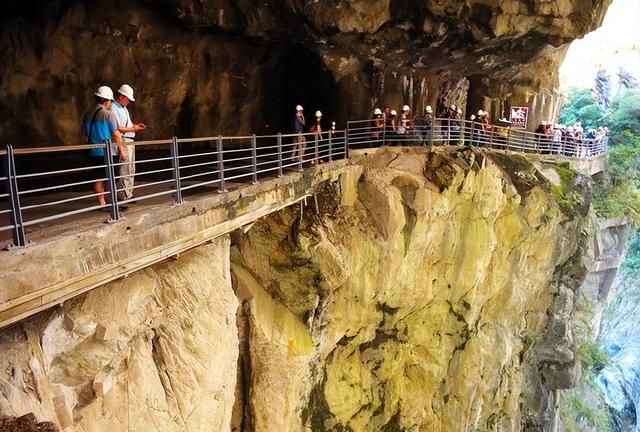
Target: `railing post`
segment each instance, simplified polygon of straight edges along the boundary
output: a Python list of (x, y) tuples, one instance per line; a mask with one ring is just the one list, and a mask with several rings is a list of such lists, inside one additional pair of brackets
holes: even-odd
[(9, 202), (11, 213), (11, 223), (14, 227), (12, 230), (13, 244), (8, 247), (9, 249), (26, 247), (27, 244), (19, 196), (17, 181), (17, 175), (15, 165), (15, 159), (12, 145), (6, 145), (6, 151), (5, 170), (7, 178), (7, 192), (9, 196)]
[(349, 157), (349, 123), (347, 123), (347, 127), (345, 130), (344, 145), (344, 149), (345, 159), (348, 159)]
[(184, 203), (181, 188), (181, 182), (179, 160), (179, 150), (178, 146), (177, 137), (173, 136), (172, 138), (171, 147), (170, 145), (171, 153), (174, 185), (175, 191), (175, 198), (174, 205), (178, 206)]
[(436, 118), (434, 117), (432, 117), (432, 121), (429, 133), (429, 138), (430, 146), (433, 147), (434, 143), (433, 144), (434, 130), (436, 123)]
[(218, 165), (219, 175), (219, 182), (220, 180), (219, 186), (218, 193), (226, 193), (227, 191), (225, 185), (224, 171), (223, 152), (223, 141), (222, 136), (219, 136), (217, 140)]
[[(298, 133), (298, 169), (301, 173), (303, 171), (303, 167), (304, 157), (306, 150), (306, 139), (303, 135), (302, 133)], [(303, 139), (305, 140), (303, 145)]]
[(251, 142), (252, 148), (252, 163), (253, 171), (252, 184), (256, 184), (258, 183), (257, 176), (257, 143), (256, 134), (252, 134), (252, 138)]
[(492, 149), (493, 143), (494, 134), (495, 128), (492, 124), (489, 129), (490, 129), (490, 133), (489, 148)]
[(118, 202), (117, 193), (117, 180), (115, 177), (115, 167), (113, 159), (114, 156), (110, 142), (106, 142), (105, 145), (104, 157), (106, 166), (107, 184), (110, 200), (110, 216), (109, 223), (118, 221), (122, 219)]
[(283, 165), (282, 144), (282, 134), (278, 132), (277, 139), (277, 151), (278, 173), (278, 177), (282, 177), (283, 175)]
[(329, 162), (332, 162), (333, 160), (332, 147), (332, 138), (333, 134), (330, 132), (329, 131), (328, 142), (328, 147), (329, 153), (328, 158)]
[(314, 135), (314, 163), (317, 164), (319, 159), (319, 138), (317, 133), (315, 134)]
[(382, 132), (382, 145), (385, 146), (386, 146), (386, 134), (387, 126), (386, 119), (385, 117), (384, 124)]

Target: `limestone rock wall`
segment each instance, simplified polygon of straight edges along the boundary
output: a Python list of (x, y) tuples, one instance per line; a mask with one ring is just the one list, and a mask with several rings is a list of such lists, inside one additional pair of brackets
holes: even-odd
[(382, 149), (374, 154), (353, 156), (351, 168), (337, 181), (327, 181), (314, 197), (262, 219), (246, 229), (65, 303), (60, 307), (0, 332), (0, 416), (18, 417), (30, 413), (67, 431), (129, 430), (136, 431), (379, 431), (402, 430), (457, 431), (557, 431), (557, 391), (573, 386), (578, 374), (571, 325), (576, 290), (584, 277), (582, 217), (589, 205), (587, 198), (570, 207), (556, 203), (547, 180), (523, 158), (465, 150)]
[(453, 102), (467, 108), (466, 117), (480, 107), (491, 111), (493, 119), (504, 115), (507, 104), (531, 106), (533, 123), (556, 112), (557, 69), (564, 56), (563, 45), (600, 25), (610, 0), (505, 0), (490, 2), (475, 0), (408, 1), (404, 0), (331, 0), (321, 1), (283, 0), (263, 2), (252, 0), (175, 0), (151, 1), (9, 0), (4, 6), (0, 29), (0, 142), (23, 146), (79, 143), (79, 118), (91, 100), (92, 90), (102, 83), (117, 88), (123, 81), (132, 84), (138, 93), (137, 102), (132, 107), (136, 121), (145, 121), (150, 128), (139, 137), (202, 136), (290, 131), (293, 107), (300, 102), (311, 112), (321, 108), (327, 121), (336, 119), (341, 127), (347, 119), (368, 118), (374, 106), (409, 104), (418, 112), (431, 103), (440, 113)]
[[(575, 261), (578, 240), (576, 220), (569, 220), (535, 179), (536, 174), (527, 163), (517, 168), (507, 160), (491, 160), (479, 155), (431, 155), (428, 161), (411, 155), (384, 153), (374, 156), (355, 185), (334, 185), (306, 207), (292, 208), (258, 223), (240, 240), (232, 255), (234, 276), (253, 296), (247, 294), (248, 319), (252, 328), (250, 347), (268, 345), (277, 352), (265, 359), (262, 349), (250, 350), (252, 395), (249, 401), (257, 430), (419, 430), (442, 431), (475, 430), (556, 430), (555, 390), (573, 386), (577, 376), (570, 325), (576, 285), (561, 280), (584, 277), (583, 267)], [(274, 404), (272, 387), (260, 385), (264, 381), (281, 384), (281, 398)], [(265, 321), (263, 307), (274, 317)]]
[(138, 273), (124, 280), (112, 283), (66, 303), (59, 309), (3, 331), (0, 335), (1, 341), (0, 416), (17, 417), (32, 412), (39, 419), (54, 422), (61, 430), (84, 431), (182, 431), (227, 430), (231, 419), (234, 398), (238, 340), (235, 324), (235, 315), (238, 304), (231, 288), (228, 260), (229, 239), (221, 239), (168, 263)]

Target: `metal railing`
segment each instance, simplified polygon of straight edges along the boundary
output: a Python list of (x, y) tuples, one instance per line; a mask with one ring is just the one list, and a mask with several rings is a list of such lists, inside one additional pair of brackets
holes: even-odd
[(572, 139), (565, 137), (549, 135), (498, 125), (482, 125), (482, 123), (464, 120), (434, 119), (431, 125), (415, 125), (405, 133), (398, 133), (388, 126), (377, 129), (373, 120), (352, 121), (348, 123), (349, 148), (363, 148), (384, 145), (399, 145), (408, 144), (430, 146), (470, 146), (525, 153), (544, 154), (549, 155), (583, 159), (593, 157), (606, 153), (608, 145), (608, 139)]
[[(302, 171), (305, 166), (347, 158), (351, 149), (391, 145), (455, 146), (468, 145), (528, 153), (559, 155), (577, 158), (587, 158), (606, 152), (607, 140), (555, 141), (547, 136), (496, 126), (484, 129), (477, 123), (462, 120), (454, 124), (445, 119), (435, 119), (431, 127), (415, 126), (405, 134), (397, 134), (389, 128), (377, 129), (372, 120), (350, 121), (346, 129), (318, 135), (314, 133), (240, 136), (230, 137), (176, 138), (128, 143), (136, 148), (134, 195), (133, 199), (118, 199), (124, 188), (119, 184), (125, 176), (116, 174), (123, 163), (114, 161), (110, 146), (102, 144), (16, 149), (9, 144), (0, 153), (5, 173), (0, 174), (0, 233), (10, 231), (13, 243), (7, 248), (27, 246), (27, 229), (37, 225), (95, 211), (109, 212), (108, 223), (123, 220), (122, 207), (135, 202), (153, 203), (171, 201), (173, 205), (182, 205), (186, 195), (212, 191), (225, 194), (230, 183), (237, 184), (256, 183), (263, 177), (283, 176), (285, 170)], [(80, 163), (65, 169), (39, 169), (22, 158), (50, 157), (72, 153)], [(104, 148), (104, 165), (92, 165), (84, 155), (91, 148)], [(105, 193), (88, 192), (96, 181), (106, 182)], [(108, 203), (102, 206), (96, 201), (101, 194)]]

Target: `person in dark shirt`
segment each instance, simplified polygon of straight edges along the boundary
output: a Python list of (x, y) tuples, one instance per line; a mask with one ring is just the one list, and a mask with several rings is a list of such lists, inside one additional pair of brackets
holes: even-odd
[(306, 140), (304, 135), (303, 135), (306, 124), (303, 107), (300, 105), (296, 105), (296, 113), (294, 119), (294, 126), (293, 124), (294, 132), (297, 135), (292, 138), (294, 143), (292, 153), (292, 160), (296, 162), (303, 161), (306, 147)]

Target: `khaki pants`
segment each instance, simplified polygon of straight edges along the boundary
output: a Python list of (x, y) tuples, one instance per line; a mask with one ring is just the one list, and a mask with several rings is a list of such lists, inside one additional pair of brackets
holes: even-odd
[(125, 148), (127, 155), (127, 161), (122, 163), (120, 173), (121, 178), (119, 179), (118, 188), (122, 190), (118, 194), (118, 198), (121, 200), (127, 200), (133, 198), (133, 193), (135, 170), (135, 147), (132, 140), (128, 138), (125, 138)]
[(296, 161), (304, 160), (304, 156), (306, 147), (306, 139), (304, 135), (293, 136), (293, 142), (294, 142), (292, 154), (292, 160), (298, 162)]

